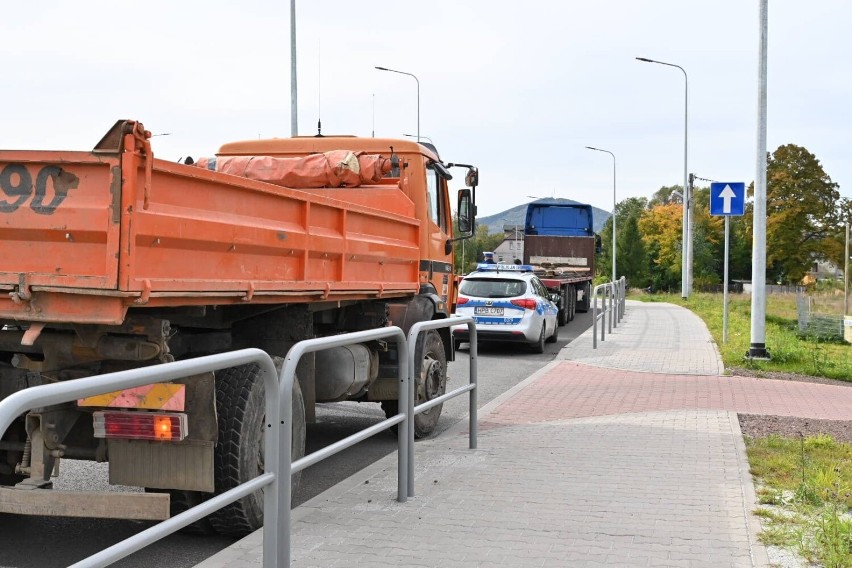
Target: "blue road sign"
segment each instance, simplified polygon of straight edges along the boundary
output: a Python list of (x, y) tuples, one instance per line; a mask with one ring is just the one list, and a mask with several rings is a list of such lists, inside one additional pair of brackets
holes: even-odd
[(745, 184), (742, 182), (711, 182), (710, 199), (710, 214), (716, 216), (740, 216), (744, 214), (745, 196)]

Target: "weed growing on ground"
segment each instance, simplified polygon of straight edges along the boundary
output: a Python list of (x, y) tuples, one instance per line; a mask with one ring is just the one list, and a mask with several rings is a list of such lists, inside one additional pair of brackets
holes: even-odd
[(852, 568), (852, 467), (852, 444), (839, 443), (826, 434), (796, 439), (774, 436), (758, 439), (746, 439), (750, 467), (759, 487), (757, 494), (761, 506), (754, 513), (762, 519), (761, 541), (770, 546), (777, 546), (795, 550), (809, 562), (818, 563), (827, 568)]

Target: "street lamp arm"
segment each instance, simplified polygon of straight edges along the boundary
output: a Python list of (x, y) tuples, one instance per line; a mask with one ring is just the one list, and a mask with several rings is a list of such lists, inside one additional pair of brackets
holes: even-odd
[(651, 59), (642, 57), (636, 57), (635, 59), (642, 62), (654, 63), (668, 66), (677, 68), (681, 70), (685, 77), (687, 77), (687, 74), (684, 68), (678, 65)]
[(597, 148), (588, 146), (586, 146), (586, 148), (591, 150), (603, 152), (610, 154), (613, 158), (615, 161), (615, 157), (613, 153), (607, 150)]
[(414, 74), (407, 72), (388, 68), (380, 66), (375, 66), (375, 69), (383, 71), (391, 72), (406, 75), (411, 77), (415, 79), (417, 86), (417, 141), (420, 142), (420, 85), (419, 80)]

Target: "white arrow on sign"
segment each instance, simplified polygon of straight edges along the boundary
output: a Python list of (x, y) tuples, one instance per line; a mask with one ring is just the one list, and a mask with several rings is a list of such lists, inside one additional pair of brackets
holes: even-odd
[(726, 184), (725, 188), (720, 192), (719, 197), (723, 199), (723, 213), (731, 213), (731, 200), (736, 197), (736, 193)]

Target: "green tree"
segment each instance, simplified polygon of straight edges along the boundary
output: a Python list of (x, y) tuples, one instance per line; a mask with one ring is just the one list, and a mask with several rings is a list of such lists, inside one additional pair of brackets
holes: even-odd
[(679, 185), (674, 185), (670, 186), (663, 186), (653, 194), (647, 206), (650, 207), (654, 207), (658, 205), (666, 205), (674, 203), (682, 204), (683, 187)]
[(711, 216), (709, 211), (710, 191), (709, 187), (693, 188), (693, 212), (692, 216), (693, 224), (692, 234), (693, 244), (693, 287), (699, 289), (705, 285), (711, 285), (720, 283), (723, 275), (724, 239), (724, 218), (717, 216)]
[(730, 237), (729, 280), (751, 280), (752, 274), (752, 226), (751, 222), (752, 216), (750, 212), (753, 207), (753, 203), (746, 203), (745, 216), (730, 217)]
[(839, 221), (837, 226), (830, 236), (826, 238), (826, 258), (839, 268), (843, 269), (844, 265), (845, 245), (845, 228), (846, 224), (852, 225), (852, 199), (848, 198), (841, 198), (838, 206), (839, 212)]
[[(647, 207), (648, 201), (644, 198), (629, 198), (616, 204), (616, 217), (617, 277), (625, 276), (630, 286), (637, 287), (647, 287), (650, 283), (650, 267), (651, 261), (645, 249), (638, 226), (639, 219)], [(600, 233), (602, 249), (596, 261), (596, 271), (598, 275), (605, 276), (610, 280), (612, 272), (612, 216), (605, 223)]]
[(483, 261), (483, 251), (493, 251), (503, 240), (505, 236), (501, 233), (490, 235), (486, 225), (477, 224), (475, 234), (470, 238), (463, 241), (458, 241), (454, 243), (454, 256), (456, 271), (461, 274), (466, 274), (474, 269), (477, 263)]
[[(841, 202), (838, 187), (823, 169), (818, 159), (805, 148), (792, 144), (779, 146), (768, 158), (767, 166), (766, 227), (766, 253), (767, 277), (770, 281), (799, 282), (815, 261), (829, 258), (830, 242), (841, 225), (843, 203)], [(746, 222), (752, 223), (752, 208), (747, 211)], [(753, 195), (753, 183), (749, 189), (749, 194)]]

